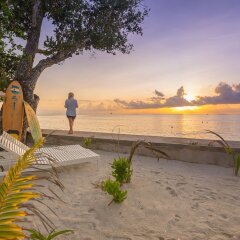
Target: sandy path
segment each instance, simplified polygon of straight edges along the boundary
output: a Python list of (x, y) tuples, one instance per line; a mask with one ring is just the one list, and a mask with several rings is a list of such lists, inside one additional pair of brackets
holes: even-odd
[(91, 184), (107, 177), (112, 172), (109, 164), (116, 155), (115, 153), (99, 152), (101, 156), (99, 170), (96, 172), (96, 163), (84, 164), (64, 170), (60, 175), (66, 189), (65, 194), (61, 196), (68, 204), (54, 203), (55, 208), (60, 217), (59, 220), (45, 209), (49, 216), (56, 221), (58, 228), (73, 228), (76, 234), (58, 239), (91, 240), (141, 240), (145, 239), (154, 240), (228, 240), (240, 240), (240, 177), (236, 178), (232, 174), (232, 169), (214, 166), (193, 164), (175, 161), (160, 160), (159, 164), (154, 158), (134, 156), (134, 175), (131, 184), (124, 186), (128, 191), (128, 197), (123, 204), (112, 204), (108, 206), (111, 198)]

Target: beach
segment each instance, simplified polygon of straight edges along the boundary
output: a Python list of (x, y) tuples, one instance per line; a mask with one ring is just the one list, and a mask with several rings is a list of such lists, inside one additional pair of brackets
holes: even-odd
[(55, 1), (51, 0), (13, 1), (0, 0), (0, 111), (0, 240), (240, 240), (240, 70), (239, 66), (240, 54), (240, 0), (101, 0)]
[(58, 229), (74, 229), (74, 235), (64, 236), (58, 239), (91, 240), (206, 240), (240, 240), (239, 224), (240, 220), (240, 178), (233, 176), (232, 169), (219, 166), (202, 164), (186, 163), (178, 161), (152, 158), (135, 155), (133, 161), (133, 175), (132, 182), (123, 186), (128, 192), (127, 198), (122, 204), (110, 203), (111, 198), (96, 186), (103, 180), (108, 178), (111, 174), (111, 168), (110, 164), (118, 155), (117, 153), (101, 151), (96, 151), (100, 156), (99, 162), (83, 163), (72, 167), (68, 167), (61, 171), (59, 175), (65, 187), (65, 192), (59, 192), (61, 199), (66, 203), (46, 201), (47, 205), (54, 209), (60, 217), (56, 217), (46, 206), (39, 206), (54, 222)]

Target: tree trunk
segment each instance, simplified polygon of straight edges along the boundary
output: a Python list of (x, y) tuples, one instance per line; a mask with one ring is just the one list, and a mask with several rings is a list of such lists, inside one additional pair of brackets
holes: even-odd
[(3, 131), (2, 126), (2, 107), (0, 110), (0, 135), (1, 135)]
[[(29, 30), (26, 47), (25, 47), (21, 61), (16, 72), (15, 78), (21, 85), (23, 92), (24, 100), (29, 103), (32, 108), (36, 111), (39, 100), (38, 96), (34, 95), (34, 91), (38, 77), (39, 76), (33, 76), (33, 66), (35, 58), (38, 48), (41, 31), (42, 21), (43, 21), (44, 13), (42, 4), (42, 0), (35, 0), (33, 7), (31, 29)], [(25, 116), (24, 122), (24, 126), (22, 138), (23, 141), (26, 141), (27, 127), (28, 127), (27, 122)]]
[[(32, 86), (32, 84), (26, 84), (28, 83), (27, 79), (26, 81), (20, 82), (22, 87), (23, 92), (24, 100), (25, 101), (30, 104), (30, 105), (36, 113), (37, 110), (37, 107), (40, 99), (34, 92), (35, 87)], [(27, 133), (28, 123), (26, 117), (27, 116), (24, 116), (23, 127), (23, 131), (21, 139), (24, 142), (26, 142), (27, 137)], [(36, 80), (37, 82), (37, 79)]]

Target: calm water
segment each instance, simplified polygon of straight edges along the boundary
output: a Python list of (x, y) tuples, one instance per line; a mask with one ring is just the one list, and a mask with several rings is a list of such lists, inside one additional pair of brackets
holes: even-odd
[[(204, 132), (205, 128), (216, 132), (220, 134), (225, 138), (229, 140), (240, 140), (240, 115), (104, 115), (100, 116), (86, 115), (79, 115), (75, 121), (75, 130), (95, 132), (121, 133), (143, 135), (167, 136), (174, 137), (195, 138), (210, 139), (212, 136)], [(50, 129), (57, 129), (68, 130), (68, 121), (65, 116), (39, 116), (41, 128)]]

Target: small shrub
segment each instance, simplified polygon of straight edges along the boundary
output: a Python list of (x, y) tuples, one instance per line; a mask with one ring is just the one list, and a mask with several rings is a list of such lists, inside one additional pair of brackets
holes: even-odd
[(25, 230), (28, 231), (30, 234), (29, 239), (32, 240), (50, 240), (54, 239), (60, 235), (68, 234), (69, 233), (73, 233), (73, 231), (71, 230), (63, 230), (59, 231), (53, 230), (50, 234), (46, 235), (44, 235), (40, 232), (36, 230), (29, 229)]
[(90, 146), (92, 143), (92, 139), (90, 138), (84, 138), (84, 146), (86, 147), (90, 147)]
[(114, 181), (110, 179), (105, 180), (107, 181), (102, 182), (102, 190), (108, 193), (108, 194), (113, 196), (113, 200), (110, 203), (113, 201), (117, 203), (120, 203), (124, 201), (127, 197), (127, 191), (122, 191), (120, 188), (120, 183), (118, 181)]
[(119, 158), (114, 160), (111, 167), (112, 167), (113, 171), (112, 170), (112, 175), (120, 184), (121, 185), (124, 183), (130, 183), (132, 174), (133, 173), (132, 166), (131, 162), (126, 158), (125, 157)]
[[(113, 200), (108, 204), (110, 205), (113, 201), (119, 203), (123, 202), (127, 197), (127, 191), (122, 191), (120, 187), (125, 183), (130, 183), (133, 172), (132, 163), (132, 159), (134, 155), (137, 148), (141, 146), (145, 147), (151, 151), (158, 157), (158, 161), (160, 157), (170, 158), (169, 157), (166, 153), (155, 147), (150, 143), (143, 141), (138, 141), (133, 143), (130, 153), (128, 158), (124, 157), (119, 157), (118, 159), (114, 159), (114, 160), (111, 166), (113, 170), (112, 175), (115, 179), (115, 181), (109, 179), (101, 183), (101, 189), (109, 194), (113, 196)], [(96, 186), (99, 187), (99, 185)]]

